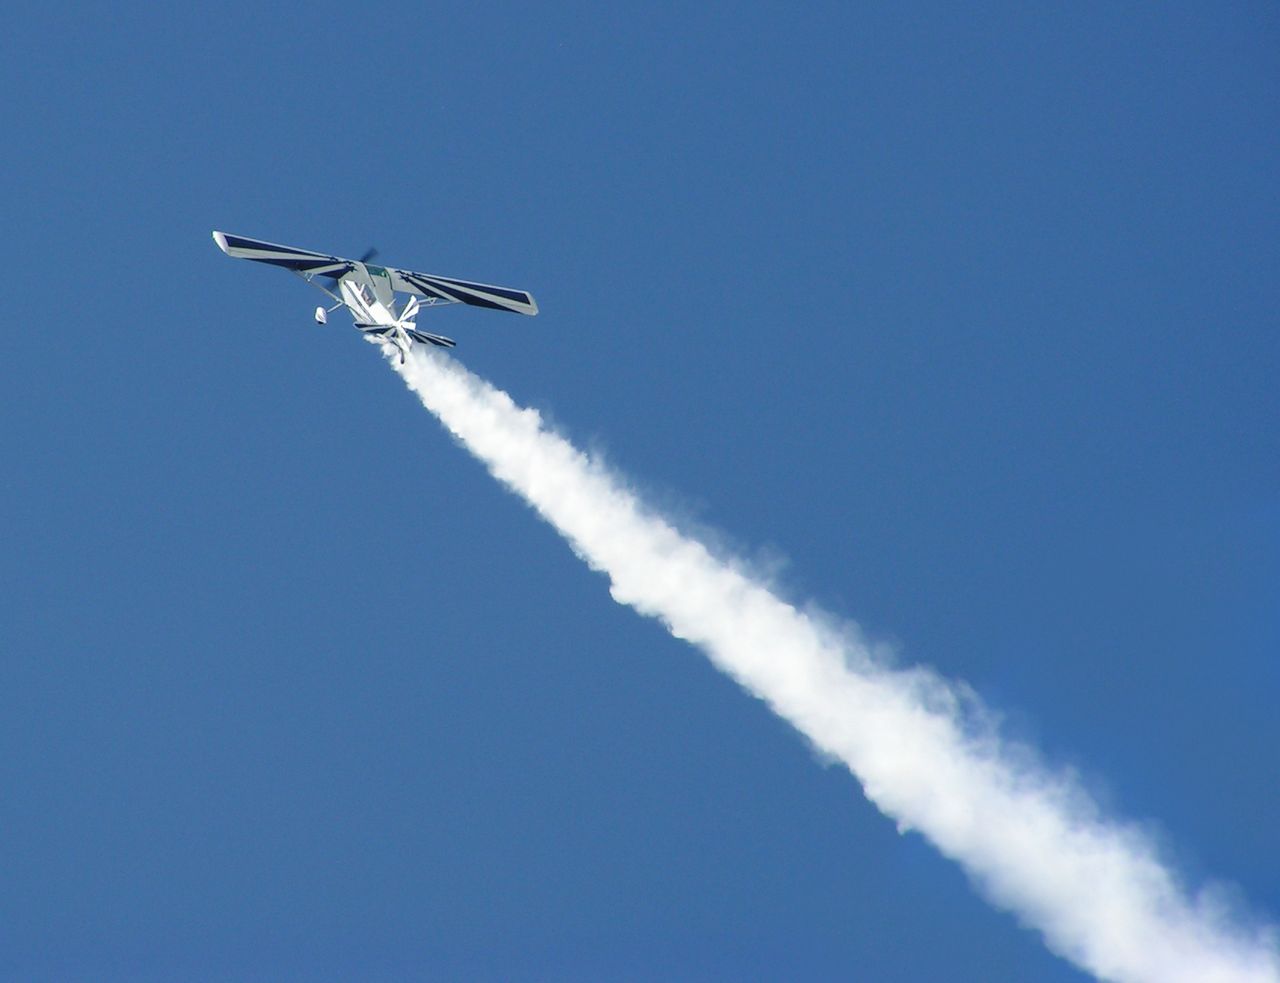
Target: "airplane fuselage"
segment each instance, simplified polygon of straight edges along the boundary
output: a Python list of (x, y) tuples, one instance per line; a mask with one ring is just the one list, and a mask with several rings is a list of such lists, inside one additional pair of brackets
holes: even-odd
[(361, 322), (390, 325), (397, 321), (394, 292), (387, 269), (353, 261), (351, 270), (337, 282), (343, 299)]

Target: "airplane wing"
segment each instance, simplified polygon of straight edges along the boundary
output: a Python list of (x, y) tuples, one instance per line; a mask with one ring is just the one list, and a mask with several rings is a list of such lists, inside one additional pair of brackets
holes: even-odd
[(532, 316), (539, 312), (533, 296), (526, 291), (465, 281), (428, 274), (389, 268), (393, 289), (435, 299), (436, 303), (460, 302), (469, 305), (513, 312)]
[[(387, 272), (394, 290), (418, 295), (435, 304), (458, 303), (531, 315), (538, 314), (537, 304), (529, 292), (511, 288), (489, 285), (405, 270), (389, 268)], [(213, 237), (218, 246), (229, 256), (257, 261), (281, 267), (305, 274), (339, 278), (356, 267), (353, 261), (331, 255), (215, 231)]]
[(354, 269), (351, 261), (334, 256), (248, 238), (214, 230), (213, 238), (219, 247), (229, 256), (257, 261), (300, 272), (337, 278)]

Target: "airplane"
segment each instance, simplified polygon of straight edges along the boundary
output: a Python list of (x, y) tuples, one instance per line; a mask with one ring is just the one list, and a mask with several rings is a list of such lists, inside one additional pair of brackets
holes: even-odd
[[(211, 236), (226, 255), (286, 268), (337, 301), (332, 307), (317, 306), (314, 316), (317, 324), (326, 324), (328, 314), (344, 306), (352, 313), (356, 328), (366, 335), (378, 337), (398, 348), (402, 365), (413, 342), (451, 348), (457, 344), (450, 338), (417, 329), (415, 318), (426, 308), (458, 303), (536, 316), (537, 305), (529, 292), (371, 264), (377, 250), (369, 250), (357, 261), (216, 231)], [(408, 300), (397, 310), (395, 293), (409, 293)], [(332, 289), (317, 281), (317, 277), (332, 280)]]

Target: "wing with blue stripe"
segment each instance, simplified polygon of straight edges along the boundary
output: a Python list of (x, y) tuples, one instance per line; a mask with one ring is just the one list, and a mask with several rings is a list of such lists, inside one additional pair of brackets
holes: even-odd
[(470, 305), (513, 312), (532, 316), (538, 313), (537, 305), (531, 294), (521, 290), (396, 269), (391, 269), (393, 289), (416, 294), (439, 302), (458, 302)]
[(218, 246), (229, 256), (261, 262), (301, 272), (337, 278), (342, 276), (353, 268), (351, 261), (334, 256), (216, 231), (212, 235)]

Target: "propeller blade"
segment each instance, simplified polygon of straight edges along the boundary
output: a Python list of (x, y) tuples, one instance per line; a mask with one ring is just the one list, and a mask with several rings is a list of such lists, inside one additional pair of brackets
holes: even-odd
[(375, 247), (369, 247), (360, 258), (360, 262), (366, 263), (378, 256), (378, 249)]

